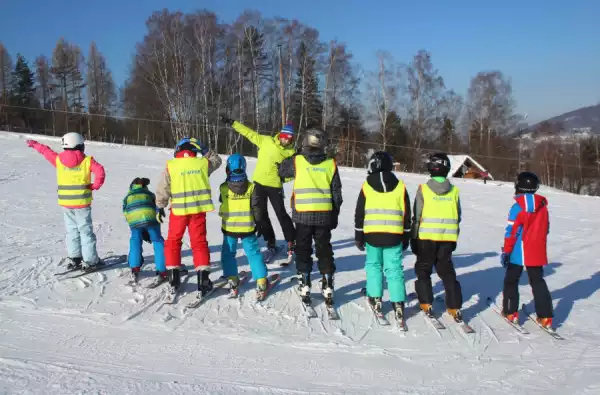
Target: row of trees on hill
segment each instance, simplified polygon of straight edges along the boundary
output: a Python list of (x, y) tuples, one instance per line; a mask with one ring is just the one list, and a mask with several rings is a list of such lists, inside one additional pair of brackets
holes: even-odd
[(63, 39), (59, 40), (50, 57), (41, 54), (31, 63), (17, 52), (15, 60), (0, 42), (0, 128), (58, 135), (77, 130), (89, 139), (171, 147), (181, 136), (196, 136), (221, 153), (240, 152), (253, 155), (255, 149), (219, 121), (223, 113), (267, 134), (279, 130), (284, 122), (291, 122), (298, 131), (298, 143), (307, 128), (315, 126), (326, 129), (330, 138), (330, 148), (341, 166), (363, 166), (370, 150), (385, 149), (408, 171), (422, 171), (422, 155), (435, 150), (469, 154), (485, 165), (496, 178), (513, 179), (519, 169), (538, 167), (547, 183), (571, 190), (582, 191), (582, 179), (598, 177), (600, 169), (594, 173), (583, 169), (596, 168), (597, 157), (579, 154), (579, 162), (571, 161), (576, 150), (562, 146), (562, 151), (519, 143), (513, 136), (522, 121), (516, 112), (510, 80), (499, 71), (482, 71), (472, 78), (465, 97), (446, 87), (443, 78), (434, 66), (431, 53), (421, 49), (405, 64), (385, 52), (377, 52), (377, 67), (373, 70), (362, 70), (345, 44), (337, 41), (324, 41), (317, 30), (296, 20), (263, 17), (257, 12), (246, 11), (233, 23), (222, 23), (214, 13), (206, 10), (190, 13), (164, 10), (153, 13), (146, 21), (147, 31), (137, 44), (127, 80), (117, 89), (105, 58), (93, 42), (85, 55), (78, 46)]

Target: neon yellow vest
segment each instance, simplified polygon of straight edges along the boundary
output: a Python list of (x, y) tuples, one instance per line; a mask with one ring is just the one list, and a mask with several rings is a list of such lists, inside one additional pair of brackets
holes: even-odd
[(251, 208), (251, 198), (254, 188), (254, 184), (250, 183), (247, 190), (243, 195), (239, 195), (230, 190), (226, 182), (220, 186), (220, 192), (222, 203), (220, 207), (219, 214), (222, 218), (222, 229), (231, 233), (252, 233), (255, 229), (255, 223)]
[(365, 212), (363, 230), (365, 234), (370, 233), (385, 233), (404, 234), (405, 196), (405, 185), (400, 179), (398, 184), (394, 190), (390, 192), (379, 192), (375, 190), (365, 181), (362, 188), (365, 198)]
[(89, 206), (92, 202), (91, 177), (91, 156), (86, 156), (80, 164), (71, 168), (64, 166), (60, 160), (58, 155), (56, 159), (58, 202), (59, 206)]
[(424, 203), (420, 221), (418, 238), (422, 240), (443, 241), (456, 242), (458, 238), (459, 225), (458, 222), (458, 205), (459, 191), (456, 186), (452, 186), (452, 189), (446, 194), (441, 196), (434, 193), (426, 184), (421, 184), (421, 190)]
[(187, 157), (185, 158), (175, 158), (168, 161), (167, 166), (171, 181), (171, 212), (175, 215), (181, 216), (213, 211), (214, 207), (211, 196), (211, 192), (208, 174), (208, 162), (207, 158)]
[(295, 177), (292, 198), (297, 212), (319, 212), (332, 211), (333, 207), (331, 191), (331, 184), (336, 167), (334, 159), (328, 159), (319, 164), (315, 165), (310, 164), (301, 154), (295, 157)]

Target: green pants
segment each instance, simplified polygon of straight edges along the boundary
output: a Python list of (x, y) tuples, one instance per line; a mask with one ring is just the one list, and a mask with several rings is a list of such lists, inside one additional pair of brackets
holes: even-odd
[(384, 272), (388, 285), (388, 289), (391, 302), (405, 302), (406, 296), (403, 268), (403, 258), (402, 245), (390, 247), (374, 247), (366, 243), (366, 261), (365, 268), (367, 280), (367, 295), (371, 297), (383, 297), (383, 276)]

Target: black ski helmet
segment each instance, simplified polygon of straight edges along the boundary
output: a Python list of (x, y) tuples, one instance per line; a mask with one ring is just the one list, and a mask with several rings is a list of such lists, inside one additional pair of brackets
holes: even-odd
[(370, 159), (368, 165), (368, 173), (370, 174), (379, 172), (384, 171), (393, 171), (393, 160), (391, 156), (387, 152), (383, 151), (378, 151), (373, 154)]
[(324, 151), (325, 147), (327, 144), (327, 136), (326, 132), (320, 129), (314, 128), (309, 128), (306, 132), (302, 144), (302, 148)]
[(450, 160), (447, 154), (440, 152), (429, 155), (427, 163), (427, 169), (432, 177), (447, 177), (448, 174), (451, 168)]
[(532, 172), (526, 171), (519, 174), (515, 183), (515, 189), (516, 193), (535, 193), (539, 188), (539, 183), (540, 185), (539, 179), (536, 174)]

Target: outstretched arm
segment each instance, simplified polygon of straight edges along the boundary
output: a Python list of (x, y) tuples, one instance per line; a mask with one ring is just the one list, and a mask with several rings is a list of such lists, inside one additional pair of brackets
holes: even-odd
[(38, 152), (43, 155), (45, 159), (55, 167), (56, 167), (56, 157), (59, 155), (49, 147), (43, 144), (41, 144), (34, 140), (27, 140), (26, 142), (28, 146), (34, 149)]
[(260, 135), (258, 132), (248, 127), (237, 121), (233, 121), (232, 128), (246, 138), (253, 144), (260, 148), (264, 139), (265, 136)]

